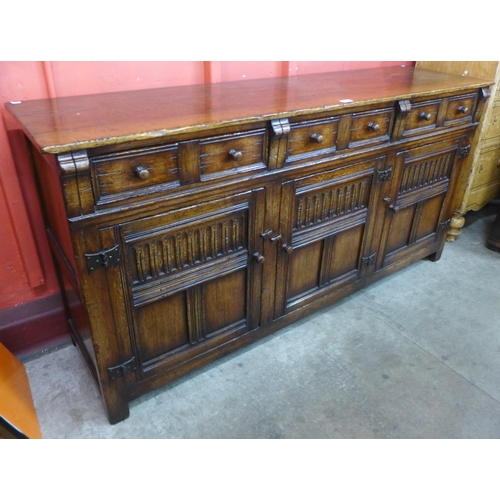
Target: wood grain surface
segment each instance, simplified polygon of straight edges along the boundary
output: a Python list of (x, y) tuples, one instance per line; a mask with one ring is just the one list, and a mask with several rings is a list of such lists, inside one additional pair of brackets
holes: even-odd
[(170, 135), (185, 131), (205, 130), (208, 124), (213, 129), (227, 125), (304, 114), (317, 111), (351, 107), (362, 101), (385, 102), (397, 96), (400, 100), (418, 95), (429, 96), (445, 91), (475, 89), (492, 83), (484, 80), (402, 67), (381, 68), (278, 78), (111, 93), (26, 101), (17, 104), (7, 103), (6, 107), (23, 125), (23, 130), (44, 153), (57, 153)]

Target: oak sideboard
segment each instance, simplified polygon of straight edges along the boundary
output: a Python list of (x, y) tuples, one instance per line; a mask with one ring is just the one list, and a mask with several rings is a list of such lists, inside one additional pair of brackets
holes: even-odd
[(464, 160), (494, 82), (404, 67), (387, 68), (58, 98), (5, 104), (9, 114), (9, 135), (18, 157), (29, 157), (37, 183), (49, 241), (57, 267), (72, 335), (98, 384), (110, 423), (119, 422), (129, 416), (129, 401), (268, 334), (422, 258), (439, 259), (445, 243), (448, 225), (468, 179)]

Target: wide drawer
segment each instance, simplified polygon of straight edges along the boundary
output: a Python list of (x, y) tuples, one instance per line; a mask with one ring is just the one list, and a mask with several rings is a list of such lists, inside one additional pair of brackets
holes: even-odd
[(243, 175), (254, 170), (265, 170), (267, 161), (267, 131), (264, 127), (248, 131), (177, 142), (165, 145), (134, 149), (97, 155), (90, 158), (93, 188), (95, 195), (96, 204), (101, 205), (166, 191), (222, 178)]
[(470, 93), (439, 99), (430, 99), (411, 101), (405, 101), (410, 108), (407, 115), (403, 121), (402, 137), (411, 137), (431, 133), (442, 128), (455, 127), (471, 123), (473, 118), (473, 114), (476, 107), (477, 93)]

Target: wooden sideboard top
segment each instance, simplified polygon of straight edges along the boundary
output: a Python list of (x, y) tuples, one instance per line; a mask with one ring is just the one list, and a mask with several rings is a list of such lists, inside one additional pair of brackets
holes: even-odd
[[(385, 67), (380, 68), (243, 81), (141, 90), (24, 101), (19, 103), (7, 103), (6, 107), (17, 120), (25, 132), (42, 152), (52, 154), (148, 139), (166, 137), (183, 132), (194, 132), (207, 129), (207, 123), (212, 129), (255, 121), (304, 115), (312, 112), (336, 110), (355, 106), (361, 102), (383, 103), (391, 100), (433, 95), (445, 91), (465, 91), (491, 85), (491, 81), (416, 69), (412, 67)], [(342, 100), (352, 101), (343, 104)]]

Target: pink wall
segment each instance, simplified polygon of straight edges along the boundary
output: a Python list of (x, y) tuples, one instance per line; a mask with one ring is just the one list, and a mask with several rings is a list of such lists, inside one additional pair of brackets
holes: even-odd
[[(219, 62), (0, 62), (0, 95), (3, 112), (3, 103), (11, 101), (149, 88), (247, 79), (279, 77), (283, 76), (391, 65), (414, 65), (413, 61), (323, 62), (285, 62), (279, 61)], [(20, 178), (17, 174), (3, 121), (0, 125), (0, 311), (57, 293), (57, 282), (45, 239), (41, 217), (29, 183), (24, 176)]]
[[(35, 234), (41, 223), (41, 217), (30, 222), (27, 205), (22, 189), (24, 185), (16, 170), (3, 121), (0, 124), (0, 297), (0, 310), (56, 293), (58, 288), (44, 233)], [(42, 64), (37, 62), (0, 62), (0, 97), (2, 101), (2, 112), (4, 102), (47, 97), (47, 88)]]

